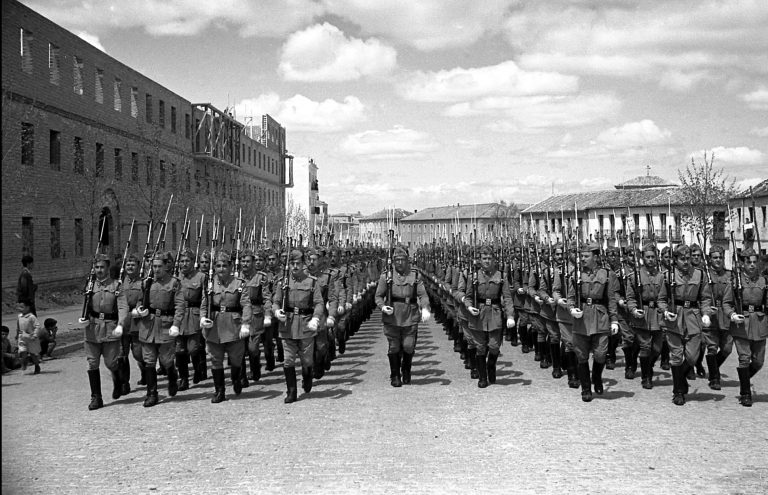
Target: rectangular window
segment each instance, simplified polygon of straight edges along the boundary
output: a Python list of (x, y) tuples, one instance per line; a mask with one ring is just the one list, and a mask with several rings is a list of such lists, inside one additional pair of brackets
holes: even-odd
[(33, 64), (31, 48), (31, 44), (33, 40), (33, 37), (31, 32), (21, 28), (20, 31), (20, 45), (21, 67), (24, 72), (31, 75), (33, 71)]
[(177, 183), (178, 177), (178, 173), (177, 166), (175, 163), (171, 163), (171, 175), (170, 180), (171, 184), (176, 185)]
[(165, 167), (165, 161), (160, 159), (159, 164), (159, 185), (161, 188), (165, 188), (166, 184)]
[(83, 174), (84, 172), (84, 158), (83, 145), (82, 138), (78, 137), (74, 137), (73, 148), (73, 172)]
[(84, 65), (83, 61), (78, 57), (74, 56), (73, 59), (73, 89), (75, 94), (82, 96), (84, 93), (83, 75)]
[(31, 166), (34, 165), (34, 125), (29, 123), (22, 122), (21, 127), (21, 161), (22, 165), (27, 165)]
[(131, 118), (138, 118), (138, 102), (137, 104), (138, 96), (138, 87), (131, 87), (130, 99), (131, 109)]
[(100, 177), (104, 175), (104, 145), (101, 143), (96, 143), (95, 148), (95, 168), (94, 172), (96, 177)]
[(145, 161), (146, 175), (146, 185), (150, 186), (152, 183), (152, 158), (149, 156), (147, 156)]
[(165, 103), (163, 100), (159, 100), (158, 107), (159, 108), (158, 123), (160, 127), (164, 128), (165, 122)]
[(185, 114), (185, 138), (189, 139), (191, 135), (191, 119), (190, 114)]
[(60, 224), (61, 222), (59, 218), (50, 218), (50, 253), (52, 259), (56, 259), (61, 257), (60, 232)]
[(113, 107), (116, 112), (121, 112), (122, 108), (121, 91), (121, 79), (115, 78), (113, 85)]
[(59, 85), (61, 80), (60, 69), (60, 48), (52, 43), (49, 43), (49, 59), (48, 63), (49, 67), (49, 82), (55, 85)]
[(767, 208), (766, 206), (762, 206), (761, 208), (762, 212), (762, 227), (766, 227), (766, 214)]
[(139, 182), (139, 158), (138, 153), (132, 152), (131, 155), (131, 180), (135, 183)]
[(83, 220), (77, 217), (74, 221), (75, 252), (75, 256), (79, 257), (83, 256), (83, 243), (84, 237)]
[(103, 84), (104, 74), (103, 70), (97, 68), (95, 75), (95, 101), (100, 104), (103, 104), (104, 98)]
[(152, 95), (146, 93), (145, 110), (146, 123), (151, 123), (153, 122), (152, 118), (153, 114), (153, 106)]
[(171, 249), (174, 250), (176, 249), (177, 237), (177, 221), (176, 223), (175, 221), (171, 223)]
[(49, 162), (52, 170), (61, 170), (61, 136), (60, 131), (50, 130), (49, 141)]
[(123, 171), (123, 167), (122, 150), (119, 148), (114, 148), (114, 176), (116, 180), (122, 180)]
[(175, 106), (171, 106), (171, 132), (176, 134), (177, 130), (177, 110)]
[(33, 256), (33, 248), (34, 244), (33, 233), (33, 217), (22, 217), (22, 255), (28, 255)]

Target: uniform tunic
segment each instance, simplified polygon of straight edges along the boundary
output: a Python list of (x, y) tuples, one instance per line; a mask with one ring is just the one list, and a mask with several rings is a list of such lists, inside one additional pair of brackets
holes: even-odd
[(240, 325), (250, 325), (252, 318), (252, 307), (248, 293), (245, 289), (245, 283), (242, 279), (233, 277), (224, 285), (217, 275), (214, 279), (210, 316), (208, 312), (208, 299), (212, 295), (204, 291), (203, 304), (200, 312), (201, 316), (213, 320), (213, 325), (205, 334), (206, 342), (214, 344), (223, 344), (240, 341)]
[(122, 348), (122, 336), (113, 336), (113, 331), (118, 324), (128, 318), (128, 306), (125, 293), (120, 291), (118, 282), (110, 278), (94, 281), (93, 292), (88, 309), (89, 322), (85, 328), (85, 342), (84, 346), (89, 369), (94, 370), (98, 369), (102, 355), (108, 369), (114, 370), (118, 364), (117, 360)]
[(180, 280), (171, 276), (165, 281), (154, 280), (149, 290), (149, 308), (143, 308), (149, 310), (149, 315), (133, 320), (139, 328), (139, 341), (147, 344), (162, 344), (173, 343), (176, 339), (169, 335), (170, 327), (174, 325), (180, 327), (186, 308), (186, 302), (182, 293)]
[(272, 299), (273, 312), (283, 308), (283, 293), (287, 290), (285, 307), (286, 321), (279, 323), (279, 336), (284, 340), (285, 356), (284, 367), (290, 368), (295, 366), (298, 357), (302, 368), (311, 368), (314, 364), (314, 338), (318, 331), (307, 328), (312, 318), (318, 318), (318, 324), (324, 316), (325, 307), (320, 285), (314, 276), (304, 276), (300, 278), (290, 275), (286, 290), (281, 285), (277, 285)]
[(730, 317), (733, 311), (733, 293), (731, 283), (731, 272), (723, 269), (721, 274), (711, 268), (709, 272), (712, 282), (710, 286), (712, 293), (712, 307), (713, 315), (711, 319), (711, 327), (702, 331), (702, 338), (707, 349), (707, 355), (715, 355), (720, 354), (724, 359), (732, 353), (733, 339), (729, 331), (731, 324)]
[(768, 335), (768, 280), (763, 276), (758, 276), (753, 279), (749, 277), (742, 277), (743, 296), (742, 309), (745, 320), (740, 324), (734, 324), (731, 328), (739, 359), (738, 368), (751, 368), (755, 373), (762, 368), (765, 360), (766, 342)]
[[(497, 270), (488, 274), (482, 270), (477, 273), (477, 308), (480, 312), (476, 317), (468, 312), (468, 328), (472, 341), (476, 344), (477, 354), (484, 357), (489, 350), (492, 355), (498, 355), (502, 337), (502, 330), (505, 324), (502, 313), (502, 307), (506, 310), (508, 317), (514, 317), (514, 306), (509, 283), (502, 276), (501, 272)], [(471, 284), (468, 285), (465, 277), (460, 282), (456, 295), (457, 300), (462, 301), (463, 306), (467, 308), (474, 306), (474, 289)]]
[(186, 308), (181, 323), (180, 327), (180, 336), (187, 336), (196, 334), (200, 332), (200, 311), (205, 287), (206, 275), (199, 271), (194, 270), (189, 274), (183, 274), (180, 280), (181, 284), (181, 291), (186, 303)]
[[(653, 274), (643, 265), (639, 270), (640, 286), (636, 287), (634, 283), (627, 283), (627, 307), (629, 314), (629, 323), (636, 333), (639, 346), (639, 357), (655, 356), (660, 353), (663, 344), (662, 323), (662, 317), (657, 304), (658, 295), (664, 283), (664, 274), (658, 270)], [(643, 317), (637, 318), (632, 314), (635, 309), (644, 311)]]
[(391, 283), (392, 301), (387, 300), (388, 285), (387, 281), (388, 277), (386, 271), (380, 276), (375, 295), (375, 303), (379, 309), (386, 305), (393, 307), (393, 313), (389, 315), (382, 313), (382, 321), (384, 333), (388, 340), (388, 354), (395, 354), (401, 350), (409, 355), (415, 352), (416, 337), (418, 324), (421, 320), (420, 307), (429, 309), (429, 300), (423, 282), (414, 269), (402, 274), (394, 269)]
[(575, 278), (573, 274), (569, 279), (568, 302), (569, 308), (578, 307), (583, 310), (583, 317), (574, 319), (574, 334), (591, 335), (609, 333), (611, 324), (618, 321), (616, 294), (619, 288), (618, 281), (614, 273), (603, 268), (596, 268), (593, 272), (582, 269), (581, 278), (581, 301), (576, 301)]

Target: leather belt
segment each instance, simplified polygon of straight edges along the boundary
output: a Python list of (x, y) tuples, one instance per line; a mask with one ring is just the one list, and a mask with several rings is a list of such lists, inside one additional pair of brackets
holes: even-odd
[(150, 307), (149, 310), (150, 314), (154, 314), (156, 316), (174, 316), (175, 314), (175, 310), (165, 310), (161, 309), (153, 308)]
[(414, 300), (412, 303), (411, 298), (405, 298), (392, 296), (394, 297), (391, 298), (393, 303), (396, 302), (402, 302), (408, 304), (416, 304)]
[(200, 301), (196, 302), (193, 302), (187, 301), (187, 308), (199, 308), (201, 307), (201, 303)]
[(119, 319), (118, 313), (108, 313), (91, 311), (90, 314), (89, 312), (90, 317), (96, 318), (100, 320), (115, 320), (115, 321)]
[(656, 301), (654, 300), (650, 300), (652, 301), (643, 301), (643, 305), (648, 307), (651, 308), (655, 308), (656, 306)]
[(489, 305), (496, 304), (501, 304), (501, 299), (499, 298), (488, 298), (490, 299), (485, 299), (481, 304)]
[(699, 304), (698, 301), (679, 300), (675, 300), (675, 304), (676, 306), (680, 306), (684, 308), (699, 308)]
[(213, 305), (212, 310), (212, 311), (217, 312), (223, 312), (221, 313), (227, 312), (240, 313), (242, 312), (242, 308), (239, 304), (236, 306), (232, 306), (230, 307), (218, 305)]
[(748, 305), (744, 308), (745, 312), (765, 312), (765, 305)]
[(315, 312), (312, 308), (301, 308), (296, 307), (292, 308), (286, 308), (285, 313), (290, 313), (307, 316), (307, 315), (311, 315)]
[(581, 302), (590, 306), (597, 304), (602, 305), (607, 307), (607, 306), (606, 302), (602, 299), (595, 299), (590, 297), (586, 298), (581, 297)]

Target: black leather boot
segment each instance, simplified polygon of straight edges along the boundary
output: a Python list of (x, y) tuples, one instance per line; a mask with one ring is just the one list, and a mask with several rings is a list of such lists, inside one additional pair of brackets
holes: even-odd
[(486, 388), (488, 385), (488, 373), (486, 359), (486, 355), (476, 354), (476, 360), (478, 372), (478, 388)]
[(519, 326), (518, 330), (521, 346), (521, 353), (529, 353), (531, 349), (530, 348), (529, 334), (528, 330), (526, 326)]
[(313, 383), (313, 367), (306, 368), (302, 367), (302, 387), (305, 393), (310, 393), (312, 389)]
[(737, 368), (737, 372), (739, 377), (740, 387), (740, 396), (739, 401), (741, 405), (747, 407), (751, 407), (753, 404), (751, 393), (750, 372), (750, 368)]
[(276, 340), (277, 353), (277, 357), (276, 361), (279, 362), (284, 362), (284, 350), (282, 341), (279, 337)]
[(401, 387), (402, 385), (400, 374), (401, 362), (401, 358), (399, 353), (388, 354), (389, 363), (390, 367), (390, 374), (391, 386), (396, 387)]
[(565, 353), (567, 364), (567, 368), (569, 380), (568, 383), (569, 388), (576, 389), (580, 387), (580, 381), (578, 375), (577, 369), (578, 363), (577, 358), (574, 352), (570, 351)]
[(592, 390), (591, 386), (590, 375), (589, 363), (585, 362), (583, 363), (578, 363), (577, 368), (579, 379), (581, 386), (582, 391), (581, 393), (582, 397), (582, 401), (589, 402), (593, 400)]
[(145, 400), (143, 404), (144, 407), (151, 407), (155, 406), (158, 402), (157, 379), (157, 372), (154, 366), (146, 366), (145, 371), (147, 386), (147, 394)]
[(661, 354), (661, 362), (660, 366), (662, 370), (670, 370), (671, 367), (669, 358), (670, 356), (670, 349), (665, 339), (662, 343)]
[(294, 367), (284, 367), (284, 373), (286, 381), (287, 391), (287, 395), (285, 399), (284, 398), (284, 403), (289, 404), (297, 401), (297, 387), (296, 372)]
[(233, 390), (235, 395), (239, 395), (242, 391), (241, 367), (232, 366), (230, 369), (231, 376), (231, 380), (233, 385)]
[(411, 371), (413, 355), (408, 353), (403, 352), (402, 359), (402, 384), (411, 384)]
[(140, 378), (137, 382), (137, 385), (143, 386), (147, 384), (146, 379), (146, 367), (144, 363), (145, 362), (137, 362), (137, 365), (139, 369), (140, 374)]
[(684, 367), (680, 365), (676, 366), (672, 366), (671, 369), (673, 377), (673, 404), (681, 406), (685, 404), (685, 393), (684, 391), (686, 387), (683, 383), (686, 379)]
[(178, 391), (185, 391), (189, 389), (189, 369), (188, 365), (189, 361), (189, 354), (185, 352), (176, 354), (176, 364), (178, 371), (179, 376), (179, 380)]
[(716, 355), (707, 355), (706, 358), (707, 363), (707, 367), (709, 371), (709, 387), (713, 390), (721, 390), (721, 383), (719, 367), (717, 363), (717, 359)]
[(178, 393), (178, 380), (177, 371), (173, 363), (167, 370), (168, 390), (168, 396), (173, 397)]
[(195, 353), (190, 356), (190, 359), (192, 366), (193, 375), (192, 380), (193, 384), (197, 384), (201, 381), (200, 372), (200, 367), (201, 353)]
[(534, 351), (534, 361), (538, 362), (542, 361), (541, 349), (541, 345), (538, 339), (536, 334), (529, 330), (529, 334), (532, 342), (532, 346)]
[(112, 397), (114, 401), (120, 398), (122, 394), (122, 383), (123, 385), (120, 362), (119, 361), (115, 370), (111, 370), (111, 374), (113, 383)]
[(218, 403), (222, 402), (226, 400), (225, 373), (223, 368), (221, 369), (212, 369), (213, 380), (214, 382), (215, 392), (214, 396), (211, 400), (211, 403)]
[(121, 366), (121, 377), (122, 381), (121, 394), (123, 396), (127, 395), (131, 392), (130, 381), (130, 362), (128, 357), (123, 357), (119, 362)]
[(592, 375), (592, 382), (595, 392), (599, 395), (603, 395), (604, 391), (602, 380), (602, 376), (603, 370), (607, 365), (604, 363), (593, 362)]
[(479, 375), (477, 363), (477, 354), (476, 347), (468, 350), (470, 357), (469, 363), (470, 365), (470, 375), (471, 379), (478, 379)]
[(635, 377), (637, 366), (637, 358), (634, 347), (624, 347), (623, 350), (625, 362), (625, 379), (634, 379)]
[(539, 342), (539, 348), (541, 356), (541, 360), (539, 364), (541, 369), (548, 369), (551, 365), (550, 346), (547, 340)]
[(552, 378), (558, 379), (563, 376), (561, 360), (560, 345), (559, 343), (550, 343), (549, 349), (550, 351), (552, 366)]
[(604, 363), (604, 367), (609, 370), (615, 369), (616, 355), (616, 350), (619, 343), (620, 337), (618, 334), (609, 336), (608, 348), (606, 356), (606, 362)]
[(642, 388), (651, 390), (653, 387), (652, 378), (653, 380), (653, 372), (652, 361), (650, 356), (644, 356), (639, 358), (640, 362), (642, 382)]
[(489, 384), (496, 384), (496, 366), (498, 358), (498, 354), (493, 354), (489, 353), (487, 359), (487, 376)]
[(467, 357), (468, 344), (466, 340), (462, 338), (460, 344), (461, 349), (460, 354), (460, 359), (466, 361)]
[(706, 371), (703, 365), (704, 355), (706, 351), (701, 349), (695, 366), (696, 371), (696, 375), (701, 378), (707, 377)]
[(101, 392), (100, 370), (88, 370), (88, 375), (91, 394), (91, 399), (90, 403), (88, 407), (89, 410), (95, 410), (103, 407), (103, 402)]

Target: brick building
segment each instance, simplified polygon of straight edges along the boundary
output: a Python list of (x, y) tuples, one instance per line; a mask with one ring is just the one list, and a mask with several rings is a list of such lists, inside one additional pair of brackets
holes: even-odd
[(411, 246), (420, 246), (425, 243), (431, 243), (433, 239), (450, 241), (453, 234), (461, 234), (461, 239), (465, 242), (470, 242), (470, 234), (476, 233), (479, 240), (491, 239), (496, 235), (508, 232), (515, 237), (519, 231), (519, 206), (501, 203), (485, 203), (481, 204), (461, 204), (426, 208), (418, 211), (400, 220), (401, 240)]
[[(244, 223), (263, 225), (266, 218), (272, 232), (278, 231), (285, 211), (285, 188), (292, 184), (292, 164), (285, 147), (285, 129), (270, 117), (264, 115), (259, 134), (246, 133), (244, 125), (211, 104), (191, 102), (118, 61), (20, 3), (2, 1), (2, 287), (14, 286), (24, 253), (35, 257), (35, 280), (43, 284), (71, 280), (86, 274), (103, 225), (102, 250), (114, 256), (123, 251), (132, 219), (136, 219), (132, 251), (144, 248), (150, 219), (156, 225), (161, 221), (171, 194), (175, 195), (167, 227), (166, 248), (176, 249), (181, 239), (185, 207), (189, 207), (192, 231), (204, 213), (207, 227), (213, 214), (233, 226), (238, 208), (242, 207)], [(210, 231), (203, 235), (203, 245), (210, 237)]]

